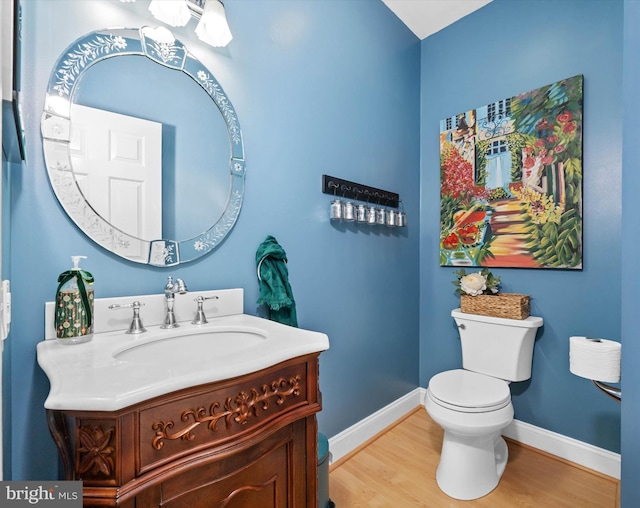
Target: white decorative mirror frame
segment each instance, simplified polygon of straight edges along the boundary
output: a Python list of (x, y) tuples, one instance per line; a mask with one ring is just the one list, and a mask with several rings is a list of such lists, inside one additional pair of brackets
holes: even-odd
[[(108, 29), (92, 32), (80, 38), (66, 49), (55, 65), (48, 85), (41, 125), (45, 160), (51, 184), (58, 200), (68, 215), (85, 234), (102, 247), (128, 260), (158, 266), (172, 266), (194, 260), (210, 252), (217, 247), (234, 226), (242, 206), (244, 191), (245, 165), (242, 135), (235, 110), (222, 88), (207, 68), (164, 28), (143, 27), (139, 29)], [(71, 139), (71, 109), (74, 93), (84, 73), (93, 65), (108, 58), (127, 55), (142, 55), (165, 67), (183, 72), (200, 85), (216, 104), (226, 124), (230, 143), (230, 187), (226, 205), (220, 216), (207, 230), (195, 237), (185, 240), (163, 239), (147, 240), (136, 237), (118, 229), (100, 215), (86, 200), (74, 176), (69, 148)]]

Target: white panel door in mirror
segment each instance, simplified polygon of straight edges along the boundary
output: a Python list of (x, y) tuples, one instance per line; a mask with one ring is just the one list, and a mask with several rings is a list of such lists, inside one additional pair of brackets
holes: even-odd
[[(74, 176), (85, 198), (99, 215), (114, 226), (129, 235), (150, 241), (162, 238), (162, 124), (142, 119), (78, 105), (73, 105), (71, 109), (73, 124), (69, 146)], [(127, 252), (127, 256), (145, 258), (147, 252)], [(132, 243), (130, 249), (139, 249), (141, 245)]]

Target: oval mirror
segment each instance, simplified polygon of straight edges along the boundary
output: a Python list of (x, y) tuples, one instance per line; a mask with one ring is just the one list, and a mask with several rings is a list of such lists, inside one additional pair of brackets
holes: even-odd
[(140, 29), (111, 29), (93, 32), (79, 39), (66, 49), (55, 65), (48, 86), (41, 126), (45, 159), (50, 181), (57, 198), (68, 215), (84, 233), (101, 246), (128, 260), (159, 266), (172, 266), (196, 259), (216, 248), (235, 224), (243, 202), (245, 169), (243, 142), (236, 112), (222, 88), (209, 71), (165, 28), (144, 27)]

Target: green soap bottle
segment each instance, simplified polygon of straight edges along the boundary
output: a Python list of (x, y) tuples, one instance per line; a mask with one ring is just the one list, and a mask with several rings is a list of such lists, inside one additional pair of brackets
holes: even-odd
[(93, 277), (90, 273), (79, 268), (79, 260), (87, 256), (72, 256), (73, 268), (62, 273), (58, 278), (58, 287), (56, 293), (56, 300), (55, 318), (56, 336), (59, 342), (65, 344), (77, 344), (90, 341), (93, 336), (93, 312), (94, 290), (87, 287), (92, 285), (94, 281)]

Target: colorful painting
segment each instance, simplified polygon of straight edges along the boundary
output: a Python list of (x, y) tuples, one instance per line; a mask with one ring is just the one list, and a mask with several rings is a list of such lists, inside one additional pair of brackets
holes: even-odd
[(526, 93), (492, 103), (442, 120), (440, 130), (441, 213), (440, 218), (440, 266), (504, 267), (582, 269), (582, 133), (583, 75), (578, 75)]

